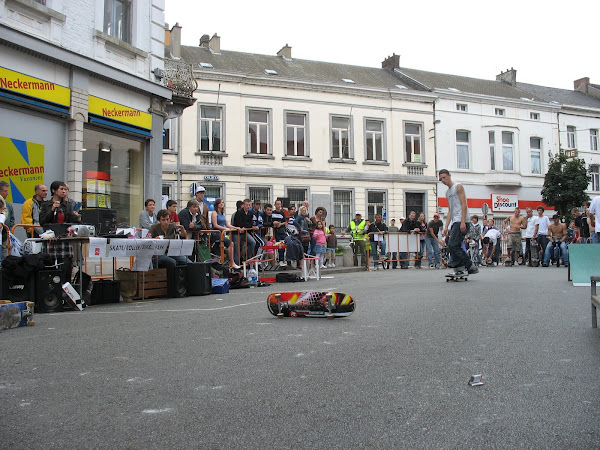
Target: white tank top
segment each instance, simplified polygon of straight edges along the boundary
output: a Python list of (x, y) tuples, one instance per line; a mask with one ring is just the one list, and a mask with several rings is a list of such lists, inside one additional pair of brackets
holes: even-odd
[[(451, 225), (455, 222), (460, 222), (462, 217), (462, 207), (461, 203), (460, 198), (457, 192), (457, 188), (458, 184), (454, 183), (451, 188), (450, 187), (446, 193), (446, 195), (451, 213)], [(468, 216), (468, 210), (467, 213)]]

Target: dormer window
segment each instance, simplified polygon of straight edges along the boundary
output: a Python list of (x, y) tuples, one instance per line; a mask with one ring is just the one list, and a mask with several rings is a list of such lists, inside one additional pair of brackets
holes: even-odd
[(351, 79), (342, 79), (342, 81), (345, 83), (352, 84), (356, 83)]
[(278, 72), (274, 70), (270, 69), (265, 69), (264, 72), (268, 75), (274, 75), (272, 76), (278, 75)]
[(409, 89), (405, 86), (401, 85), (396, 85), (394, 86), (398, 89)]
[(200, 62), (199, 66), (203, 68), (207, 68), (211, 69), (215, 67), (210, 63)]

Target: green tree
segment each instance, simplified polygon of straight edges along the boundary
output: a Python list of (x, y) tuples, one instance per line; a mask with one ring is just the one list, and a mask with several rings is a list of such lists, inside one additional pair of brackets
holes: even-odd
[(589, 200), (589, 198), (585, 191), (588, 187), (590, 181), (590, 177), (584, 160), (576, 157), (569, 158), (562, 149), (555, 156), (550, 155), (548, 170), (546, 174), (542, 192), (542, 201), (546, 204), (555, 208), (561, 219), (567, 218), (570, 214), (571, 208), (581, 206), (583, 202)]

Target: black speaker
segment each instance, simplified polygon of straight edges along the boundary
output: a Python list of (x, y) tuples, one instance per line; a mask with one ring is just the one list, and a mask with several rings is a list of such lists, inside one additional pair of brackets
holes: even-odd
[(84, 224), (94, 225), (96, 229), (96, 233), (99, 235), (107, 234), (110, 232), (115, 230), (117, 226), (117, 217), (116, 210), (103, 208), (96, 208), (92, 209), (85, 209), (80, 211), (81, 223)]
[(187, 289), (186, 266), (182, 265), (183, 266), (167, 267), (167, 293), (168, 297), (172, 298), (176, 298), (183, 297), (187, 296)]
[(282, 203), (282, 207), (288, 209), (289, 209), (290, 205), (290, 198), (288, 197), (278, 197), (277, 200), (280, 200)]
[(35, 274), (36, 282), (35, 312), (43, 313), (58, 312), (63, 311), (63, 294), (61, 276), (61, 270), (52, 269), (50, 270), (41, 270)]
[(211, 263), (207, 262), (193, 262), (187, 264), (187, 283), (188, 287), (187, 291), (188, 295), (193, 296), (206, 295), (211, 294), (212, 290)]
[(9, 277), (5, 269), (2, 273), (2, 300), (10, 300), (11, 302), (34, 301), (35, 299), (35, 281), (32, 275), (26, 277), (19, 275), (14, 275), (13, 277)]

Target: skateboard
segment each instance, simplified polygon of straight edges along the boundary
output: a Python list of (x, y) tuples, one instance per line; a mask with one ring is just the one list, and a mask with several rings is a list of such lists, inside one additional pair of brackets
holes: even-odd
[(446, 283), (447, 282), (451, 281), (449, 280), (456, 281), (462, 280), (467, 281), (468, 279), (468, 274), (461, 275), (457, 275), (454, 273), (449, 273), (445, 275), (446, 279)]
[(13, 303), (9, 301), (0, 301), (0, 331), (12, 328), (27, 326), (31, 326), (35, 324), (33, 320), (34, 302), (17, 302)]
[(344, 293), (334, 292), (326, 292), (307, 291), (303, 292), (290, 292), (274, 293), (270, 294), (267, 300), (268, 308), (271, 314), (280, 317), (324, 317), (329, 318), (346, 317), (352, 314), (355, 309), (355, 300), (349, 295)]

